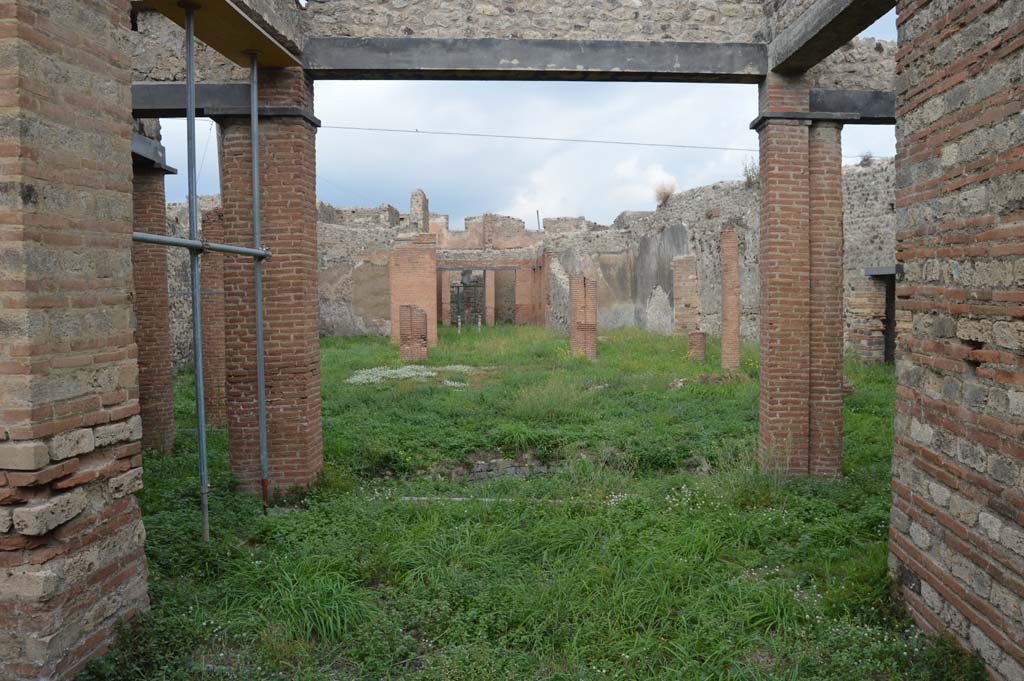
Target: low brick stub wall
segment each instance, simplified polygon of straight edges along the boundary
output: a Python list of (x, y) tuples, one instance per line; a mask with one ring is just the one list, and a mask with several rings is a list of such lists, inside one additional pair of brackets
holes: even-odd
[(947, 631), (983, 657), (994, 680), (1015, 681), (1024, 678), (1024, 353), (1024, 254), (1020, 248), (1024, 227), (1024, 169), (1020, 161), (1020, 142), (1024, 137), (1024, 7), (1016, 0), (983, 3), (901, 2), (901, 88), (898, 93), (900, 170), (897, 178), (898, 254), (907, 276), (897, 287), (897, 306), (910, 322), (899, 338), (890, 567), (911, 615), (927, 631)]
[(19, 56), (0, 60), (0, 82), (5, 83), (0, 146), (0, 205), (0, 279), (6, 282), (0, 295), (0, 519), (0, 678), (12, 681), (71, 678), (93, 656), (106, 650), (118, 625), (148, 604), (142, 523), (134, 492), (141, 487), (141, 428), (137, 355), (132, 326), (132, 170), (130, 162), (130, 66), (121, 41), (128, 32), (129, 4), (126, 0), (98, 0), (85, 9), (78, 4), (45, 0), (29, 3), (0, 0), (0, 54)]

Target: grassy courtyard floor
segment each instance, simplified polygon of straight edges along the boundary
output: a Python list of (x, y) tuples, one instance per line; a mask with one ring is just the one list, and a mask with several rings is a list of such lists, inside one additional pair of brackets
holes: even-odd
[[(886, 566), (894, 381), (891, 368), (847, 367), (855, 392), (846, 399), (846, 474), (843, 480), (782, 482), (756, 472), (757, 389), (755, 352), (746, 350), (741, 374), (716, 380), (717, 347), (702, 366), (686, 361), (685, 341), (626, 330), (602, 336), (597, 363), (569, 358), (566, 341), (539, 328), (503, 328), (445, 334), (420, 377), (390, 377), (398, 351), (381, 339), (324, 339), (322, 346), (325, 476), (318, 489), (262, 514), (257, 499), (232, 492), (224, 434), (212, 434), (211, 543), (199, 543), (194, 436), (181, 432), (173, 455), (147, 455), (141, 501), (146, 522), (152, 610), (125, 628), (115, 650), (89, 667), (82, 679), (481, 679), (791, 679), (965, 681), (985, 678), (981, 666), (947, 641), (915, 635), (890, 597)], [(562, 462), (559, 472), (526, 480), (509, 478), (474, 484), (418, 480), (414, 474), (476, 457), (526, 453)], [(179, 379), (175, 410), (180, 428), (192, 425), (193, 388), (185, 375)]]

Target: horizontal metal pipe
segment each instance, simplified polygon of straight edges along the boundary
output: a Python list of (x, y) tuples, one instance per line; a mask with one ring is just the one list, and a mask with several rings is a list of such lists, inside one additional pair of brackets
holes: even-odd
[(139, 232), (133, 232), (133, 241), (152, 244), (185, 248), (198, 252), (209, 251), (254, 257), (261, 260), (271, 258), (270, 250), (236, 246), (183, 238)]

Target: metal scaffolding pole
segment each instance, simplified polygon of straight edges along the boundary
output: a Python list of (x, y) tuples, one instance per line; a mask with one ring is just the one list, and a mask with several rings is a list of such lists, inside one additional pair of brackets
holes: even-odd
[(133, 241), (152, 244), (186, 248), (193, 251), (202, 252), (209, 251), (254, 257), (261, 260), (271, 258), (271, 253), (266, 249), (242, 247), (190, 239), (153, 234), (142, 232), (133, 232)]
[[(256, 341), (258, 420), (260, 468), (262, 498), (265, 509), (269, 501), (269, 474), (267, 446), (263, 318), (262, 279), (262, 259), (256, 258), (254, 262), (255, 336)], [(250, 126), (252, 169), (252, 202), (253, 248), (261, 251), (261, 211), (260, 188), (259, 147), (258, 74), (258, 53), (252, 51), (250, 73)]]
[(258, 52), (251, 52), (250, 95), (250, 123), (251, 127), (253, 240), (253, 248), (209, 242), (199, 239), (196, 158), (195, 10), (200, 6), (182, 1), (180, 5), (185, 11), (185, 27), (188, 209), (189, 239), (134, 231), (131, 238), (136, 242), (189, 249), (190, 258), (190, 290), (193, 319), (193, 344), (196, 399), (197, 439), (199, 466), (202, 537), (204, 542), (209, 542), (209, 486), (203, 365), (200, 272), (200, 254), (209, 251), (254, 258), (254, 276), (259, 446), (262, 497), (265, 509), (269, 501), (269, 480), (267, 444), (262, 281), (262, 262), (271, 257), (271, 251), (261, 246), (259, 154), (258, 69)]
[[(190, 249), (191, 296), (193, 320), (193, 333), (197, 428), (197, 440), (199, 465), (202, 538), (204, 542), (209, 542), (209, 491), (202, 347), (202, 336), (199, 250)], [(196, 115), (195, 88), (195, 12), (197, 5), (184, 4), (186, 24), (186, 107), (187, 129), (187, 162), (189, 225), (189, 240), (198, 241), (198, 211), (196, 165), (196, 138), (195, 121)]]

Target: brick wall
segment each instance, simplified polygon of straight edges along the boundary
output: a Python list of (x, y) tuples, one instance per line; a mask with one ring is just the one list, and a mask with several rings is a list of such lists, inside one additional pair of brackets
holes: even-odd
[[(225, 363), (224, 302), (224, 254), (209, 251), (202, 254), (200, 270), (201, 278), (201, 306), (203, 341), (204, 400), (206, 421), (210, 427), (224, 427), (227, 421)], [(202, 238), (207, 241), (224, 243), (223, 210), (217, 208), (206, 212), (202, 216)]]
[[(436, 346), (438, 341), (437, 328), (436, 274), (437, 270), (436, 234), (413, 234), (400, 236), (395, 241), (389, 255), (389, 267), (391, 319), (398, 319), (401, 305), (415, 305), (426, 312), (428, 319), (428, 342), (431, 347)], [(392, 342), (400, 342), (398, 325), (392, 324)]]
[(890, 568), (911, 613), (923, 629), (947, 631), (982, 655), (993, 678), (1008, 681), (1024, 678), (1024, 343), (1024, 116), (1024, 7), (1018, 0), (960, 1), (952, 2), (900, 2), (897, 190), (898, 256), (905, 266), (906, 280), (897, 286), (897, 304), (909, 327), (899, 336)]
[[(134, 289), (135, 339), (138, 349), (139, 381), (139, 401), (143, 432), (142, 448), (166, 452), (172, 450), (174, 439), (173, 390), (169, 334), (170, 330), (166, 247), (133, 242), (131, 255)], [(137, 231), (158, 234), (166, 234), (166, 209), (163, 171), (136, 166), (133, 176), (133, 228)]]
[(588, 278), (581, 274), (574, 274), (569, 277), (570, 314), (570, 350), (572, 354), (581, 356), (591, 360), (596, 359), (597, 355), (596, 341), (597, 335), (597, 295), (596, 280)]
[[(260, 163), (263, 245), (274, 253), (264, 265), (265, 358), (269, 471), (271, 487), (278, 489), (309, 486), (322, 470), (322, 438), (318, 325), (315, 129), (307, 119), (296, 117), (262, 117), (260, 125)], [(250, 258), (225, 257), (224, 272), (227, 400), (231, 467), (243, 490), (259, 490), (259, 465), (253, 277), (253, 266)], [(247, 118), (233, 117), (221, 120), (220, 166), (225, 241), (239, 245), (252, 246), (250, 131)], [(312, 82), (298, 70), (286, 69), (260, 73), (260, 102), (265, 105), (312, 109)]]
[(133, 190), (130, 156), (130, 71), (123, 47), (128, 28), (128, 1), (98, 0), (87, 5), (46, 0), (30, 3), (0, 0), (0, 54), (17, 56), (0, 60), (0, 205), (0, 429), (0, 677), (13, 681), (44, 678), (69, 679), (92, 656), (106, 650), (117, 626), (147, 604), (144, 532), (134, 492), (141, 486), (141, 421), (139, 417), (137, 353), (131, 323)]
[(724, 229), (720, 236), (720, 243), (722, 282), (721, 281), (722, 299), (721, 307), (722, 313), (721, 359), (721, 367), (726, 371), (738, 369), (740, 365), (740, 285), (739, 262), (739, 242), (735, 229)]

